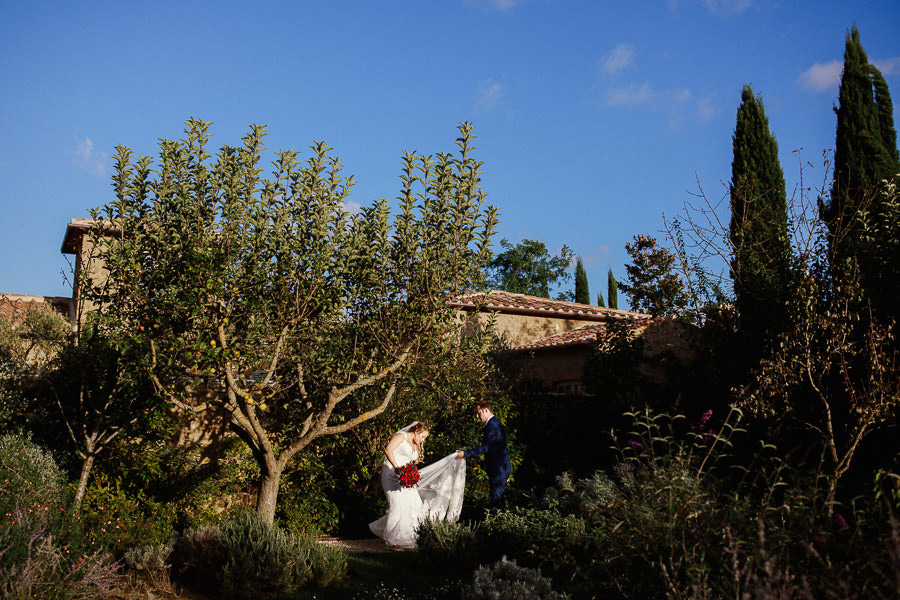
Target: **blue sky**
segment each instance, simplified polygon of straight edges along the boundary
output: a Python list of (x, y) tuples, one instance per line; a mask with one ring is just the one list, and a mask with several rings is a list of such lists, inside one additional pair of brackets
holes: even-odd
[(251, 122), (269, 126), (268, 149), (306, 149), (315, 140), (324, 140), (358, 181), (351, 200), (361, 205), (398, 195), (402, 151), (430, 153), (452, 150), (458, 122), (474, 122), (488, 200), (501, 209), (497, 240), (538, 239), (555, 250), (565, 243), (584, 259), (593, 296), (606, 290), (606, 269), (624, 279), (625, 245), (636, 234), (660, 235), (663, 215), (675, 216), (700, 183), (712, 199), (720, 198), (730, 177), (731, 141), (742, 85), (750, 84), (763, 98), (791, 192), (800, 174), (795, 149), (808, 164), (803, 176), (821, 181), (823, 150), (833, 148), (836, 104), (845, 33), (856, 22), (869, 57), (884, 73), (900, 116), (900, 1), (733, 0), (605, 1), (600, 0), (292, 1), (0, 2), (0, 292), (67, 296), (71, 293), (61, 274), (69, 265), (59, 251), (67, 221), (111, 200), (112, 151), (120, 143), (140, 154), (156, 155), (158, 138), (179, 138), (189, 117), (212, 121), (213, 147), (237, 143)]

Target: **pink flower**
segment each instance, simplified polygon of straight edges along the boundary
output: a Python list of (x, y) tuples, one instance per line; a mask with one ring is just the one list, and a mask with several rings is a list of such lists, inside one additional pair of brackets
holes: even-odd
[(638, 441), (634, 440), (629, 440), (628, 445), (633, 449), (640, 452), (644, 452), (646, 449), (645, 445)]

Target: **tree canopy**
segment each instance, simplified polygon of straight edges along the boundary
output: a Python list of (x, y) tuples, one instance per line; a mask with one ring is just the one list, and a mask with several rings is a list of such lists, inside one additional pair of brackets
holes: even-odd
[(754, 336), (769, 331), (777, 332), (784, 320), (783, 313), (790, 258), (790, 242), (788, 238), (786, 193), (784, 176), (778, 157), (778, 147), (774, 136), (770, 131), (762, 100), (749, 86), (744, 86), (737, 114), (733, 143), (732, 180), (730, 186), (731, 217), (729, 231), (733, 254), (732, 269), (736, 305), (743, 329)]
[(122, 235), (103, 238), (100, 226), (93, 233), (102, 247), (108, 278), (95, 278), (89, 292), (104, 326), (144, 357), (136, 366), (150, 375), (159, 394), (187, 411), (220, 414), (250, 449), (263, 473), (256, 511), (272, 523), (281, 473), (289, 460), (320, 436), (339, 434), (381, 414), (388, 407), (405, 371), (430, 344), (440, 343), (453, 324), (447, 296), (479, 287), (490, 256), (490, 240), (498, 219), (480, 186), (481, 163), (472, 158), (474, 134), (470, 124), (460, 124), (457, 155), (403, 153), (398, 212), (392, 219), (388, 200), (381, 199), (353, 214), (346, 207), (353, 179), (342, 175), (342, 165), (323, 142), (314, 143), (305, 164), (294, 150), (277, 151), (271, 176), (266, 178), (260, 165), (266, 127), (251, 126), (240, 147), (223, 146), (213, 158), (207, 150), (209, 123), (191, 119), (184, 140), (161, 140), (157, 165), (147, 155), (134, 159), (130, 148), (116, 147), (115, 199), (93, 213), (95, 220), (115, 223)]
[[(572, 277), (569, 271), (574, 255), (565, 244), (556, 255), (551, 255), (543, 242), (527, 239), (514, 245), (505, 238), (499, 244), (504, 250), (493, 258), (489, 265), (489, 285), (495, 289), (549, 298), (551, 288)], [(560, 297), (566, 298), (571, 296), (561, 292)]]
[(654, 315), (670, 314), (684, 308), (688, 302), (682, 282), (674, 270), (676, 255), (664, 248), (658, 246), (655, 238), (645, 235), (636, 235), (633, 242), (627, 243), (625, 247), (633, 262), (625, 267), (627, 275), (626, 283), (621, 284), (622, 290), (629, 295), (632, 309)]
[(579, 257), (576, 262), (575, 281), (575, 302), (586, 304), (590, 304), (590, 297), (589, 286), (586, 272), (584, 268), (582, 259)]

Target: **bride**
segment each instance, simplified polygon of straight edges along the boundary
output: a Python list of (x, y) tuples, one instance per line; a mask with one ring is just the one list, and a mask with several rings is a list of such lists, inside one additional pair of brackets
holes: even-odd
[(395, 470), (407, 464), (422, 462), (422, 444), (429, 434), (429, 427), (423, 422), (414, 422), (393, 435), (386, 448), (382, 471), (382, 485), (389, 504), (387, 514), (368, 525), (371, 531), (393, 549), (404, 549), (415, 548), (417, 539), (416, 528), (426, 518), (456, 521), (461, 511), (465, 482), (465, 460), (458, 460), (454, 452), (434, 463), (419, 469), (420, 479), (414, 487), (402, 487)]

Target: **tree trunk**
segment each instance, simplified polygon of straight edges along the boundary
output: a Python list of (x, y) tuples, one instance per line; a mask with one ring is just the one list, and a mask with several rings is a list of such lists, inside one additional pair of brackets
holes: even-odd
[(257, 501), (256, 511), (263, 521), (270, 525), (274, 524), (274, 517), (280, 484), (280, 478), (282, 470), (275, 467), (268, 467), (263, 469)]
[(74, 508), (75, 512), (79, 512), (86, 492), (87, 485), (95, 457), (95, 454), (90, 453), (85, 456), (83, 461), (78, 484), (74, 500)]

